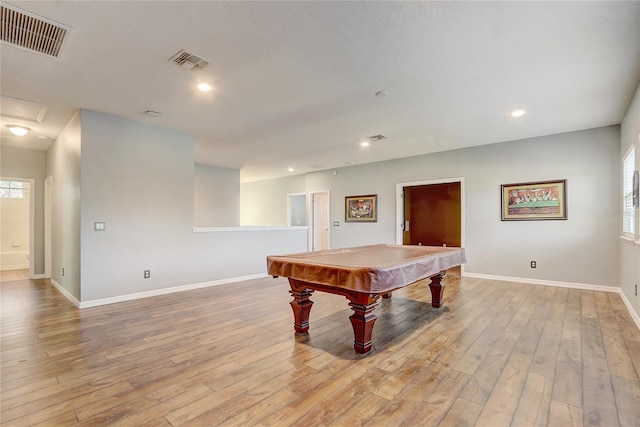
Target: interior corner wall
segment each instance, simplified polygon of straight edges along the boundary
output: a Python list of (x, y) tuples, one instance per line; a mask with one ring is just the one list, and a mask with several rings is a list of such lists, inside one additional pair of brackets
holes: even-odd
[(283, 226), (287, 225), (287, 195), (297, 193), (305, 193), (305, 175), (297, 175), (278, 179), (245, 183), (240, 184), (240, 226)]
[[(188, 133), (82, 109), (82, 218), (81, 223), (82, 245), (82, 301), (152, 290), (165, 269), (180, 263), (178, 255), (191, 246), (184, 242), (185, 236), (192, 234), (194, 201), (193, 194), (194, 177), (193, 136)], [(105, 231), (94, 231), (95, 222), (105, 222)], [(150, 269), (153, 279), (143, 280), (143, 272)]]
[(240, 225), (240, 171), (236, 169), (225, 168), (195, 163), (194, 173), (194, 227), (234, 227)]
[[(620, 271), (621, 289), (627, 299), (631, 304), (637, 316), (640, 317), (640, 293), (636, 293), (635, 286), (640, 286), (640, 209), (636, 208), (635, 212), (636, 226), (635, 243), (624, 240), (619, 240), (620, 254)], [(620, 149), (620, 163), (632, 146), (635, 146), (636, 164), (635, 170), (640, 170), (640, 85), (639, 85), (622, 122), (621, 126)], [(620, 215), (620, 234), (622, 231), (622, 216)], [(622, 178), (620, 175), (620, 182)]]
[(32, 189), (34, 198), (34, 248), (30, 249), (34, 257), (34, 266), (36, 275), (44, 274), (44, 182), (46, 175), (46, 152), (4, 146), (0, 148), (0, 169), (2, 176), (16, 178), (30, 179), (34, 180), (34, 185)]
[[(81, 308), (173, 291), (177, 288), (206, 286), (238, 278), (265, 274), (265, 259), (268, 254), (297, 252), (306, 248), (306, 230), (265, 230), (249, 231), (223, 230), (194, 232), (194, 136), (189, 133), (82, 109), (81, 210)], [(95, 230), (95, 222), (104, 223), (104, 230)], [(144, 278), (144, 270), (150, 270), (150, 278)]]
[(53, 176), (52, 201), (52, 257), (51, 261), (52, 267), (51, 278), (79, 301), (81, 297), (80, 276), (80, 169), (81, 147), (81, 119), (79, 111), (70, 121), (50, 147), (47, 153), (47, 176)]

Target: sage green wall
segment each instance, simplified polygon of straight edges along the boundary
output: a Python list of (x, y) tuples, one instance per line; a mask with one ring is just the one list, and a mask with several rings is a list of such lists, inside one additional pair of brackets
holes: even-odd
[[(305, 191), (331, 190), (331, 223), (338, 220), (339, 226), (332, 226), (330, 241), (333, 248), (380, 243), (394, 243), (400, 218), (396, 218), (396, 184), (456, 177), (464, 177), (465, 221), (465, 246), (468, 252), (467, 272), (480, 274), (619, 287), (619, 218), (615, 213), (620, 205), (620, 126), (607, 127), (476, 147), (338, 169), (304, 174)], [(542, 221), (504, 222), (500, 220), (500, 185), (504, 184), (567, 178), (568, 221)], [(344, 196), (378, 194), (378, 223), (344, 223)], [(290, 178), (250, 184), (283, 206)], [(531, 269), (529, 265), (530, 260), (537, 260), (537, 269)], [(248, 184), (241, 184), (242, 192)]]
[(196, 163), (194, 173), (194, 227), (231, 227), (240, 225), (240, 170), (206, 165)]

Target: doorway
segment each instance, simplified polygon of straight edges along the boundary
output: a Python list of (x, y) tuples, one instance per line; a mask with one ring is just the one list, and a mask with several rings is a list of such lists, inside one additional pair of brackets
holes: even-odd
[(306, 200), (306, 193), (295, 193), (287, 195), (287, 226), (307, 226)]
[(7, 276), (9, 272), (17, 273), (21, 276), (33, 277), (35, 275), (34, 256), (34, 180), (18, 178), (2, 177), (0, 181), (0, 216), (2, 233), (0, 233), (0, 271), (6, 272), (2, 276)]
[(324, 191), (322, 192), (310, 192), (311, 213), (310, 224), (310, 237), (311, 249), (312, 251), (329, 249), (329, 230), (330, 214), (329, 191)]
[(399, 220), (396, 233), (396, 245), (407, 244), (441, 246), (464, 246), (465, 235), (464, 230), (464, 178), (451, 178), (445, 179), (396, 184), (396, 216)]

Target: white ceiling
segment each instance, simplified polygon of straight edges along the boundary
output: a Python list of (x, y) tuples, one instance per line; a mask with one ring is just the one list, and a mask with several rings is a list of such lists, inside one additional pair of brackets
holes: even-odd
[[(220, 2), (206, 1), (124, 2), (10, 1), (6, 3), (73, 28), (57, 59), (1, 43), (1, 95), (47, 105), (43, 122), (38, 123), (2, 118), (2, 144), (45, 150), (51, 142), (37, 137), (55, 138), (79, 107), (192, 132), (195, 136), (195, 158), (199, 162), (241, 170), (241, 182), (286, 176), (288, 167), (296, 168), (294, 174), (472, 146), (610, 125), (620, 123), (640, 79), (640, 1), (621, 2)], [(185, 70), (167, 61), (182, 48), (211, 62), (208, 67), (198, 72)], [(6, 123), (23, 123), (34, 130), (24, 139), (11, 138), (5, 128)], [(358, 144), (363, 138), (381, 133), (389, 138), (363, 149)], [(204, 80), (216, 88), (208, 94), (198, 92), (194, 85)], [(509, 117), (510, 110), (523, 107), (528, 113), (518, 120)], [(164, 113), (155, 119), (143, 115), (147, 109)], [(385, 98), (373, 95), (382, 90), (390, 92)]]

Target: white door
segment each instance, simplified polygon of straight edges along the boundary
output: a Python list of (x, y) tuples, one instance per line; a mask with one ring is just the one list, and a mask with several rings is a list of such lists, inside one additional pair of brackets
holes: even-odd
[(322, 193), (313, 193), (313, 245), (312, 250), (322, 250), (329, 249), (329, 192), (324, 192)]

